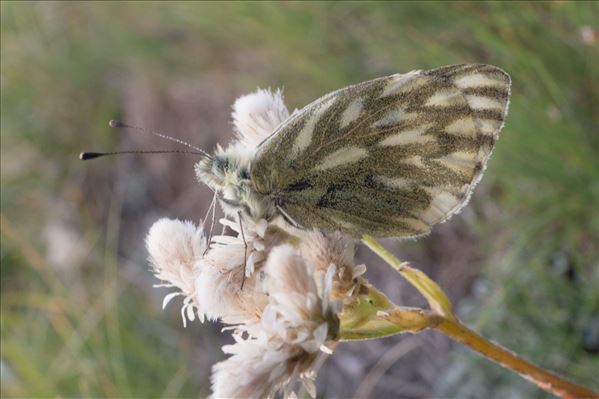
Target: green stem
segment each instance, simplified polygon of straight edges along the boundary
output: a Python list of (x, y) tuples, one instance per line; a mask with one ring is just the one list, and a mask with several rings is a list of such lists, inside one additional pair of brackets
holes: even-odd
[[(599, 394), (591, 390), (571, 382), (554, 373), (533, 364), (521, 358), (515, 354), (479, 335), (461, 323), (453, 313), (450, 301), (440, 287), (423, 273), (401, 262), (372, 237), (364, 236), (362, 240), (369, 248), (404, 276), (429, 302), (432, 312), (419, 309), (415, 310), (397, 307), (371, 313), (371, 320), (364, 321), (359, 326), (359, 334), (343, 334), (352, 330), (341, 330), (341, 339), (360, 339), (376, 337), (380, 330), (366, 331), (372, 325), (386, 325), (384, 332), (394, 331), (391, 325), (397, 325), (397, 332), (418, 332), (427, 328), (435, 328), (449, 337), (466, 345), (491, 360), (515, 372), (544, 390), (567, 399), (582, 398), (594, 398), (599, 399)], [(370, 291), (376, 291), (371, 286)]]
[(383, 311), (378, 311), (375, 316), (361, 323), (353, 324), (345, 320), (341, 316), (341, 327), (339, 333), (339, 341), (345, 341), (375, 339), (394, 335), (407, 332), (416, 333), (430, 327), (434, 327), (442, 320), (439, 316), (430, 311), (416, 308), (410, 308), (399, 307)]
[(362, 239), (363, 243), (395, 269), (415, 287), (427, 300), (432, 309), (439, 314), (451, 319), (455, 317), (453, 313), (451, 303), (445, 293), (441, 290), (439, 286), (431, 280), (423, 273), (410, 267), (406, 262), (402, 262), (386, 249), (374, 238), (365, 234)]
[(502, 366), (515, 372), (536, 385), (540, 388), (563, 398), (599, 398), (599, 394), (589, 389), (571, 382), (558, 375), (551, 372), (521, 358), (515, 354), (499, 345), (494, 343), (479, 335), (464, 325), (458, 320), (453, 320), (443, 319), (435, 328), (451, 338), (468, 346), (473, 350), (494, 361)]

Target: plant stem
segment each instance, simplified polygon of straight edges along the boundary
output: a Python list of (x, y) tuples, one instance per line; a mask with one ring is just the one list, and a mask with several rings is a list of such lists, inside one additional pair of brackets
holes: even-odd
[(434, 327), (451, 338), (468, 346), (475, 351), (492, 360), (504, 367), (516, 372), (542, 389), (566, 399), (591, 398), (599, 398), (599, 394), (591, 390), (573, 383), (547, 370), (533, 364), (519, 357), (510, 351), (484, 338), (464, 325), (458, 320), (452, 320), (443, 318), (441, 322)]
[(398, 259), (389, 251), (385, 248), (372, 236), (364, 235), (361, 241), (365, 244), (374, 252), (396, 270), (422, 294), (428, 302), (430, 307), (438, 314), (451, 319), (455, 317), (452, 310), (451, 304), (447, 296), (438, 285), (423, 273), (416, 269), (410, 267), (407, 262), (402, 262)]
[[(438, 285), (424, 274), (416, 269), (409, 267), (407, 263), (403, 263), (387, 250), (371, 236), (364, 235), (362, 240), (369, 248), (400, 273), (426, 298), (434, 313), (430, 314), (422, 313), (422, 317), (426, 315), (412, 332), (416, 332), (426, 328), (435, 328), (449, 337), (466, 345), (486, 357), (515, 372), (544, 390), (567, 399), (599, 398), (599, 393), (573, 383), (547, 370), (533, 364), (519, 357), (510, 351), (490, 341), (471, 330), (460, 322), (453, 313), (450, 301)], [(390, 317), (396, 313), (401, 318), (385, 317), (385, 321), (403, 326), (409, 320), (413, 318), (406, 318), (404, 311), (397, 307), (397, 311), (386, 311)], [(366, 325), (359, 332), (362, 339), (376, 336), (379, 331), (368, 331), (370, 325)], [(404, 327), (398, 329), (398, 333), (411, 330)], [(394, 330), (387, 326), (385, 334)], [(349, 339), (351, 334), (347, 334)]]

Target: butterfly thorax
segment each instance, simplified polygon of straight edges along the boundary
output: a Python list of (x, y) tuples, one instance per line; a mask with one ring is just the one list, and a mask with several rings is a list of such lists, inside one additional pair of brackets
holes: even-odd
[(219, 146), (211, 158), (205, 157), (195, 165), (196, 174), (200, 182), (205, 183), (216, 192), (225, 212), (231, 216), (239, 212), (255, 221), (262, 219), (271, 219), (275, 213), (274, 202), (268, 197), (257, 192), (253, 187), (250, 177), (250, 170), (255, 151), (239, 144), (224, 149)]

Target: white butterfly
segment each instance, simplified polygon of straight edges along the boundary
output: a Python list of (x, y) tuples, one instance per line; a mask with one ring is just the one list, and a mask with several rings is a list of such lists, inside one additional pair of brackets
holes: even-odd
[[(510, 93), (510, 77), (495, 65), (465, 64), (387, 76), (344, 88), (324, 96), (284, 120), (269, 138), (254, 147), (235, 145), (225, 149), (219, 147), (213, 155), (205, 157), (195, 165), (198, 178), (216, 191), (226, 211), (256, 220), (265, 219), (270, 220), (280, 215), (294, 226), (343, 232), (355, 236), (366, 234), (378, 236), (412, 237), (428, 233), (434, 224), (447, 220), (464, 206), (481, 177), (506, 117)], [(275, 110), (272, 120), (283, 117), (286, 110)], [(259, 125), (262, 121), (250, 121)]]

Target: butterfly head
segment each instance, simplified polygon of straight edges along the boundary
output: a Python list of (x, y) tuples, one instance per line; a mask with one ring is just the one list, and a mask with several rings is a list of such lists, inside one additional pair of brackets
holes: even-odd
[(216, 151), (211, 156), (207, 156), (201, 159), (195, 166), (195, 170), (199, 181), (206, 184), (216, 191), (221, 191), (228, 186), (237, 186), (249, 181), (249, 171), (251, 158), (249, 154), (244, 154), (242, 150), (239, 146), (232, 146), (225, 149), (218, 145)]
[(211, 157), (205, 157), (194, 166), (199, 181), (207, 185), (216, 192), (226, 212), (232, 214), (240, 211), (254, 219), (260, 219), (268, 214), (263, 204), (265, 200), (253, 190), (250, 177), (251, 162), (254, 156), (254, 151), (241, 144), (235, 144), (224, 149), (219, 146)]

